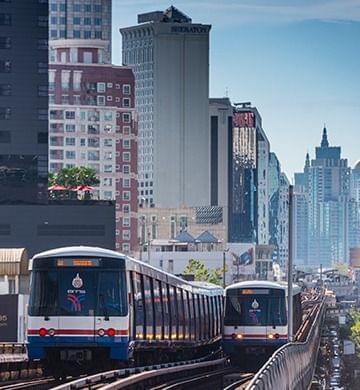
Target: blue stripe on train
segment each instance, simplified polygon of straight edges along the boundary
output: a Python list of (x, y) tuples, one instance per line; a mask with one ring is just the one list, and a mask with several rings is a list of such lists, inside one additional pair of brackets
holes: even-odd
[(28, 336), (27, 350), (29, 359), (32, 360), (44, 359), (46, 356), (46, 351), (52, 347), (60, 348), (61, 347), (67, 348), (71, 346), (75, 348), (87, 348), (108, 347), (110, 350), (110, 354), (109, 358), (117, 360), (128, 360), (128, 343), (129, 339), (128, 336), (102, 337), (97, 336), (95, 339), (93, 336), (54, 336), (52, 337)]

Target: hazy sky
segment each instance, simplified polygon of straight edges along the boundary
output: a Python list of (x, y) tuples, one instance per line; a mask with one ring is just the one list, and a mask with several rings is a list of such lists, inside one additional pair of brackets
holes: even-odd
[[(171, 3), (191, 17), (194, 22), (212, 25), (210, 36), (210, 97), (219, 97), (228, 95), (233, 102), (250, 101), (258, 108), (263, 120), (263, 125), (271, 144), (271, 149), (277, 153), (284, 171), (290, 176), (303, 167), (306, 152), (313, 156), (315, 147), (320, 143), (322, 128), (326, 122), (330, 144), (342, 146), (342, 156), (348, 158), (351, 165), (360, 159), (360, 0), (182, 0)], [(135, 24), (138, 13), (166, 9), (172, 1), (128, 0), (113, 0), (113, 62), (121, 65), (121, 37), (118, 28)]]

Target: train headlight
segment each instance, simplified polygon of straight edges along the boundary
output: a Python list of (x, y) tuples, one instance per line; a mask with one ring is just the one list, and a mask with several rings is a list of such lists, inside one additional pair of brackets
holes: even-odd
[(105, 330), (103, 329), (99, 329), (98, 331), (98, 335), (101, 337), (103, 337), (105, 334)]
[(275, 335), (276, 340), (277, 338), (278, 340), (280, 336), (277, 332)]
[(48, 330), (49, 337), (50, 335), (51, 337), (55, 335), (55, 329), (52, 328)]
[(107, 335), (110, 337), (114, 337), (116, 332), (115, 333), (115, 329), (111, 328), (110, 327), (107, 331)]
[(42, 337), (45, 337), (47, 334), (47, 330), (44, 328), (40, 328), (38, 333), (40, 333), (38, 334)]
[(268, 338), (270, 339), (274, 339), (274, 335), (272, 334), (268, 334)]
[(237, 339), (242, 339), (243, 337), (243, 335), (241, 334), (237, 334)]

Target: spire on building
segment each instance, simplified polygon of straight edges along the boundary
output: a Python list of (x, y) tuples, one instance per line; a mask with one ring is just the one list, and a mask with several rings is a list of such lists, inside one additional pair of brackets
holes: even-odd
[(321, 143), (321, 147), (329, 147), (329, 143), (327, 137), (327, 130), (324, 124), (322, 139)]
[(310, 157), (308, 151), (306, 154), (305, 166), (305, 170), (306, 169), (310, 168)]

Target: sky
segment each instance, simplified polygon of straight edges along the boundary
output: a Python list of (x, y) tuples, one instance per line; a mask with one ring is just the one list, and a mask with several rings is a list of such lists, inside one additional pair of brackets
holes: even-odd
[(272, 151), (277, 154), (283, 169), (291, 179), (294, 173), (303, 169), (306, 151), (314, 159), (314, 148), (320, 144), (323, 127), (326, 123), (330, 145), (342, 146), (342, 156), (349, 159), (351, 167), (360, 159), (360, 0), (184, 0), (180, 1), (122, 0), (113, 0), (113, 62), (121, 65), (121, 39), (119, 28), (137, 24), (137, 13), (161, 10), (173, 5), (192, 18), (194, 23), (211, 24), (210, 41), (210, 97), (223, 97), (227, 94), (233, 102), (250, 101), (260, 112), (264, 129), (269, 139)]

